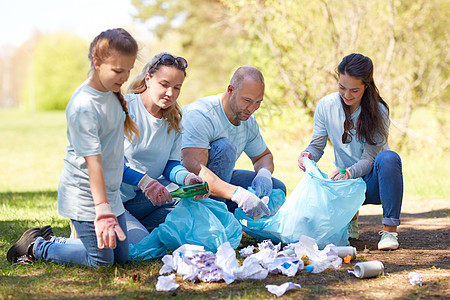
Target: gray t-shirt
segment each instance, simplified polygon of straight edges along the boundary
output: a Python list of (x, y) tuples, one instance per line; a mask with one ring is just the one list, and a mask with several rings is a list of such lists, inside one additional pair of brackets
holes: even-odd
[(107, 197), (113, 213), (118, 216), (124, 213), (124, 208), (119, 193), (119, 189), (122, 179), (124, 159), (124, 148), (123, 144), (124, 134), (124, 113), (116, 95), (112, 92), (100, 92), (88, 86), (85, 82), (75, 91), (66, 108), (68, 146), (63, 168), (60, 178), (58, 190), (58, 210), (61, 216), (80, 221), (95, 221), (95, 209), (90, 187), (87, 167), (84, 156), (101, 155), (106, 186)]

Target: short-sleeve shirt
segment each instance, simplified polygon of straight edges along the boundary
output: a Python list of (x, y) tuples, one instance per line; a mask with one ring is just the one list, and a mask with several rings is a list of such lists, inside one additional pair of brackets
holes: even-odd
[(241, 121), (238, 126), (233, 125), (228, 119), (225, 113), (222, 102), (222, 94), (202, 98), (188, 105), (183, 108), (183, 117), (182, 122), (183, 126), (182, 149), (187, 148), (197, 148), (210, 149), (210, 144), (215, 141), (221, 138), (227, 138), (236, 146), (237, 152), (236, 161), (244, 151), (250, 157), (254, 157), (263, 153), (267, 147), (260, 133), (259, 127), (253, 115), (246, 121)]
[[(328, 136), (333, 146), (335, 158), (334, 164), (338, 167), (345, 168), (349, 168), (350, 167), (360, 160), (365, 146), (365, 141), (359, 141), (356, 135), (356, 130), (354, 127), (350, 132), (353, 138), (351, 142), (346, 144), (342, 144), (342, 137), (344, 130), (345, 113), (341, 103), (340, 97), (338, 92), (323, 97), (318, 104), (314, 116), (314, 123), (313, 136)], [(361, 105), (351, 114), (351, 119), (355, 125), (356, 123), (361, 111)], [(380, 109), (387, 114), (386, 108), (380, 103)], [(385, 148), (389, 147), (386, 144)]]
[[(128, 111), (131, 118), (135, 121), (139, 128), (140, 136), (140, 140), (132, 143), (127, 139), (124, 140), (125, 156), (125, 164), (133, 169), (140, 171), (155, 179), (161, 176), (169, 160), (181, 161), (181, 134), (174, 129), (168, 131), (170, 124), (163, 119), (156, 118), (149, 113), (145, 107), (141, 98), (140, 94), (126, 94), (125, 99), (128, 103)], [(121, 197), (123, 202), (133, 199), (136, 195), (136, 191), (140, 188), (122, 182), (121, 187)]]
[(58, 190), (58, 211), (62, 216), (79, 221), (95, 221), (95, 210), (89, 180), (87, 165), (84, 156), (101, 155), (106, 188), (107, 198), (113, 213), (118, 216), (124, 213), (124, 208), (119, 195), (119, 190), (122, 179), (124, 158), (123, 140), (124, 136), (124, 114), (117, 96), (112, 92), (101, 92), (90, 87), (85, 82), (75, 91), (66, 108), (68, 146), (63, 169), (60, 178)]

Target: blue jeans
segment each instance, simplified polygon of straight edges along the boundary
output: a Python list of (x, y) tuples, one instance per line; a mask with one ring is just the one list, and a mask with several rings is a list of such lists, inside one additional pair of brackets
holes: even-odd
[[(178, 202), (167, 203), (160, 206), (153, 205), (153, 203), (145, 197), (141, 190), (137, 190), (135, 198), (126, 201), (124, 204), (125, 209), (141, 223), (148, 231), (150, 234), (157, 226), (165, 221), (167, 214), (171, 212)], [(165, 186), (166, 186), (171, 182), (166, 179), (158, 179), (159, 182)]]
[[(234, 169), (237, 158), (238, 160), (236, 147), (229, 139), (221, 138), (211, 143), (209, 153), (208, 161), (206, 167), (210, 170), (222, 180), (231, 184), (242, 187), (246, 189), (250, 186), (256, 174), (254, 171), (243, 170), (239, 169)], [(225, 202), (229, 211), (233, 213), (236, 208), (238, 207), (236, 203), (230, 200), (211, 196), (210, 198), (219, 201)], [(286, 195), (286, 187), (283, 182), (275, 178), (272, 178), (273, 185), (273, 189), (281, 189)]]
[[(73, 239), (61, 237), (53, 237), (49, 242), (40, 237), (36, 241), (33, 247), (33, 256), (37, 259), (64, 265), (79, 265), (91, 268), (97, 268), (103, 266), (108, 266), (116, 262), (123, 264), (128, 260), (128, 238), (123, 241), (116, 239), (117, 245), (115, 249), (106, 248), (100, 249), (97, 246), (97, 238), (95, 232), (94, 222), (86, 221), (81, 221), (71, 220), (80, 239)], [(118, 217), (119, 224), (123, 231), (127, 233), (126, 226), (125, 215), (123, 214)]]
[(402, 165), (401, 160), (398, 154), (392, 151), (387, 150), (379, 153), (375, 158), (373, 170), (362, 178), (366, 183), (366, 199), (363, 205), (368, 204), (381, 204), (383, 209), (383, 215), (382, 224), (386, 225), (395, 226), (400, 225), (400, 217), (403, 194), (403, 186)]

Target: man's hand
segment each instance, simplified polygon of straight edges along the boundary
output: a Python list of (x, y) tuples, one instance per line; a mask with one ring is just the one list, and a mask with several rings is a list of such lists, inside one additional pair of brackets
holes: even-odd
[(170, 203), (173, 201), (171, 196), (168, 190), (160, 183), (157, 180), (153, 179), (147, 175), (145, 175), (138, 184), (138, 186), (142, 191), (146, 198), (151, 201), (154, 205), (159, 206), (166, 203)]
[(273, 188), (273, 184), (271, 175), (272, 175), (270, 171), (269, 170), (265, 168), (261, 168), (253, 180), (251, 185), (255, 190), (256, 195), (259, 197), (269, 196), (271, 193)]
[(270, 211), (267, 205), (262, 202), (260, 198), (253, 194), (249, 191), (244, 189), (241, 187), (237, 187), (231, 199), (233, 201), (238, 204), (238, 207), (242, 209), (244, 213), (251, 217), (257, 216), (261, 216), (270, 215)]
[(98, 248), (102, 249), (107, 248), (116, 249), (116, 236), (121, 241), (125, 241), (126, 237), (118, 222), (117, 218), (112, 212), (109, 203), (105, 202), (100, 203), (95, 206), (96, 217), (94, 222), (95, 232), (96, 232)]

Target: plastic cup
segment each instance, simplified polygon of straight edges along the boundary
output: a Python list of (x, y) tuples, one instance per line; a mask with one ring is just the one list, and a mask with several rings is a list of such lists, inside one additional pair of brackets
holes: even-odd
[(360, 262), (355, 264), (354, 269), (354, 275), (359, 278), (364, 278), (375, 277), (379, 275), (383, 272), (384, 268), (384, 265), (379, 261), (367, 261), (365, 262)]
[(343, 258), (347, 256), (347, 255), (351, 255), (352, 257), (352, 259), (356, 259), (356, 254), (357, 252), (355, 247), (349, 246), (339, 246), (341, 247), (336, 247), (338, 254), (339, 257)]

